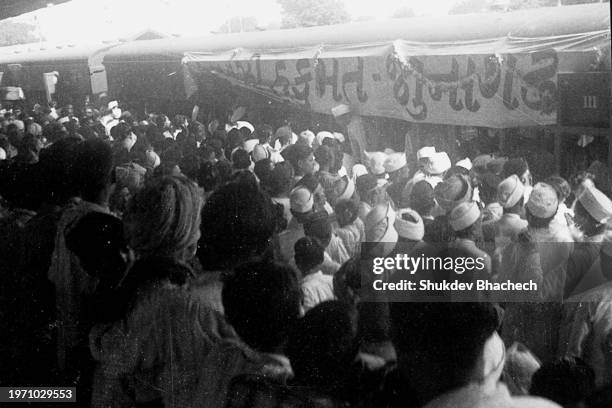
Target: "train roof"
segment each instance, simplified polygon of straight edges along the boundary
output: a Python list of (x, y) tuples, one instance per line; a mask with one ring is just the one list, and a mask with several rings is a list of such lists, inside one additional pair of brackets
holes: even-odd
[(483, 13), (434, 17), (425, 17), (354, 23), (296, 29), (214, 35), (192, 38), (176, 38), (126, 43), (113, 48), (104, 54), (104, 64), (146, 61), (168, 61), (182, 58), (185, 52), (218, 51), (240, 48), (255, 50), (279, 50), (323, 44), (332, 45), (373, 43), (382, 41), (403, 40), (426, 43), (462, 41), (501, 38), (507, 36), (529, 38), (547, 37), (610, 30), (610, 18), (609, 3), (529, 9), (502, 13)]
[(43, 63), (51, 61), (83, 61), (85, 64), (92, 56), (105, 51), (119, 44), (119, 41), (91, 44), (63, 44), (35, 43), (4, 47), (0, 47), (0, 64), (30, 64)]

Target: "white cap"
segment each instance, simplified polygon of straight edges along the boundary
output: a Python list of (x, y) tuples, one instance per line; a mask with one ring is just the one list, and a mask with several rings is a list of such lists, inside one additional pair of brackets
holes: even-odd
[(384, 164), (385, 171), (389, 173), (395, 172), (405, 166), (406, 166), (407, 162), (405, 153), (393, 153), (388, 156)]
[(537, 183), (533, 188), (529, 197), (529, 199), (526, 205), (532, 215), (538, 218), (551, 218), (556, 214), (558, 207), (558, 199), (556, 191), (550, 185), (543, 183)]
[(254, 126), (249, 122), (245, 121), (237, 121), (236, 124), (238, 129), (240, 129), (244, 127), (246, 127), (253, 133), (255, 130)]
[(333, 134), (334, 138), (340, 142), (340, 143), (344, 143), (345, 139), (344, 135), (341, 133), (337, 132), (333, 132)]
[(146, 161), (149, 166), (153, 168), (157, 168), (161, 163), (160, 157), (159, 156), (155, 151), (151, 150), (146, 150), (145, 155)]
[(355, 191), (355, 185), (353, 181), (347, 176), (342, 177), (346, 180), (346, 186), (344, 191), (339, 195), (337, 199), (338, 201), (343, 200), (350, 200), (353, 195)]
[(253, 147), (252, 153), (251, 151), (252, 161), (255, 162), (268, 158), (271, 158), (270, 152), (267, 149), (267, 148), (259, 144), (258, 144)]
[(591, 216), (594, 219), (599, 223), (606, 223), (612, 215), (612, 201), (601, 191), (594, 187), (587, 187), (578, 198), (578, 200), (585, 209)]
[(469, 158), (465, 158), (461, 160), (459, 160), (456, 164), (456, 166), (465, 168), (465, 169), (469, 171), (472, 167), (472, 163), (470, 159)]
[(108, 110), (111, 110), (119, 107), (119, 105), (117, 101), (115, 100), (110, 102), (109, 102), (107, 106)]
[(354, 180), (361, 176), (369, 173), (368, 172), (367, 167), (362, 164), (356, 164), (355, 166), (354, 164), (352, 171)]
[(18, 119), (14, 119), (10, 122), (13, 124), (16, 126), (17, 126), (18, 129), (23, 131), (25, 128), (25, 126), (24, 122)]
[(503, 208), (510, 208), (517, 204), (522, 197), (523, 199), (525, 192), (525, 187), (516, 174), (513, 174), (507, 178), (500, 183), (497, 188), (497, 197), (498, 201)]
[(432, 175), (436, 175), (441, 174), (449, 170), (451, 166), (451, 162), (449, 157), (446, 152), (435, 152), (430, 158), (429, 156), (429, 161), (425, 167), (426, 172)]
[(454, 231), (460, 231), (465, 229), (469, 227), (475, 223), (479, 218), (481, 214), (477, 204), (473, 201), (468, 202), (464, 202), (455, 207), (450, 213), (449, 218), (449, 223), (451, 227)]
[(66, 116), (64, 117), (62, 117), (58, 119), (58, 123), (61, 124), (62, 124), (66, 123), (70, 121), (70, 118)]
[(381, 175), (386, 172), (384, 165), (387, 159), (387, 155), (382, 152), (365, 152), (365, 154), (368, 159), (368, 163), (369, 171), (376, 176)]
[(345, 104), (341, 104), (336, 106), (331, 109), (332, 114), (334, 117), (338, 117), (348, 113), (350, 113), (350, 107)]
[(291, 191), (290, 196), (290, 209), (298, 213), (307, 213), (313, 209), (314, 202), (314, 198), (312, 193), (306, 188), (300, 186)]
[[(393, 242), (397, 242), (398, 234), (394, 227), (396, 215), (395, 213), (389, 204), (378, 204), (368, 214), (365, 221), (366, 240), (370, 242), (381, 242), (386, 243)], [(382, 223), (386, 221), (386, 227), (384, 230)]]
[(257, 139), (248, 139), (250, 140), (246, 140), (243, 144), (243, 148), (249, 153), (251, 153), (256, 145), (259, 144), (259, 140)]
[[(424, 224), (420, 215), (412, 209), (407, 208), (405, 209), (400, 209), (397, 213), (396, 219), (394, 225), (400, 237), (416, 241), (422, 240), (424, 236)], [(403, 214), (409, 214), (414, 221), (410, 221), (403, 218)]]
[(300, 132), (299, 137), (302, 140), (306, 141), (306, 143), (311, 147), (315, 139), (315, 135), (312, 131), (308, 130), (303, 130), (305, 131)]
[(420, 160), (420, 159), (432, 157), (436, 152), (436, 151), (435, 147), (431, 146), (425, 146), (427, 147), (423, 147), (417, 151), (417, 159)]
[(316, 136), (316, 140), (319, 145), (322, 145), (324, 140), (327, 138), (335, 139), (332, 133), (327, 131), (319, 131)]

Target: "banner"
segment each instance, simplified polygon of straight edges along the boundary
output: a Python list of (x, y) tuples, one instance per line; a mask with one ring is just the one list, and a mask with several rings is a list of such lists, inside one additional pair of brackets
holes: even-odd
[(332, 107), (342, 103), (347, 104), (358, 114), (396, 118), (412, 122), (502, 128), (556, 124), (558, 99), (557, 73), (588, 71), (602, 54), (601, 49), (609, 46), (609, 30), (596, 32), (532, 39), (506, 37), (498, 39), (442, 43), (416, 43), (400, 40), (392, 42), (338, 46), (321, 46), (280, 50), (248, 50), (239, 48), (223, 52), (186, 52), (183, 60), (189, 79), (202, 84), (204, 74), (210, 74), (273, 99), (286, 101), (309, 110), (330, 114)]

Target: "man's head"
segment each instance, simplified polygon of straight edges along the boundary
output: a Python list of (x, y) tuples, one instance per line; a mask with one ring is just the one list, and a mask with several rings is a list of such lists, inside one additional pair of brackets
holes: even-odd
[(233, 166), (234, 170), (244, 170), (248, 169), (251, 165), (251, 161), (249, 153), (245, 149), (239, 148), (232, 153), (231, 159)]
[(595, 390), (595, 375), (593, 369), (582, 360), (575, 357), (565, 357), (557, 360), (545, 363), (533, 376), (530, 389), (530, 394), (536, 396), (546, 398), (559, 404), (564, 407), (575, 407)]
[(288, 163), (282, 162), (275, 165), (271, 172), (268, 182), (269, 193), (273, 197), (280, 197), (289, 194), (293, 186), (293, 180), (294, 174), (293, 167)]
[(506, 178), (513, 174), (517, 175), (521, 181), (525, 186), (532, 186), (532, 179), (528, 164), (526, 160), (522, 158), (514, 158), (506, 161), (503, 165), (503, 169), (502, 174), (504, 178)]
[(296, 175), (311, 175), (315, 173), (316, 169), (316, 163), (314, 158), (313, 151), (310, 147), (303, 145), (299, 145), (297, 144), (293, 146), (292, 152), (294, 157), (290, 160), (294, 168)]
[(288, 355), (295, 373), (296, 381), (301, 385), (307, 385), (332, 392), (341, 390), (350, 380), (351, 367), (358, 351), (356, 339), (357, 331), (357, 318), (354, 308), (338, 301), (327, 301), (318, 305), (307, 313), (296, 325), (290, 336), (288, 348)]
[(472, 199), (472, 189), (470, 184), (468, 178), (460, 175), (454, 175), (437, 184), (434, 190), (434, 194), (437, 202), (442, 209), (447, 213), (453, 208), (462, 203)]
[(316, 160), (320, 167), (320, 169), (324, 170), (329, 171), (333, 164), (335, 158), (335, 154), (333, 149), (328, 146), (319, 146), (314, 153), (315, 160)]
[(275, 226), (275, 219), (271, 199), (256, 186), (249, 184), (231, 183), (221, 187), (209, 197), (202, 210), (201, 237), (198, 255), (202, 265), (213, 270), (231, 268), (240, 263), (262, 255), (270, 248), (270, 242)]
[(524, 203), (525, 187), (517, 175), (513, 174), (498, 184), (497, 191), (497, 200), (504, 209), (504, 212), (520, 214)]
[(126, 258), (129, 251), (124, 237), (122, 221), (111, 215), (99, 212), (91, 212), (80, 219), (74, 227), (70, 229), (66, 237), (66, 246), (78, 257), (80, 262), (87, 274), (106, 281), (113, 281), (117, 285), (127, 265)]
[(125, 230), (129, 245), (140, 257), (155, 256), (164, 256), (184, 261), (189, 260), (194, 256), (200, 234), (200, 212), (203, 200), (196, 184), (185, 177), (166, 176), (156, 179), (135, 194), (130, 201), (124, 219)]
[(113, 157), (111, 147), (104, 141), (97, 139), (82, 142), (77, 149), (77, 153), (72, 172), (73, 178), (83, 200), (103, 204), (107, 202), (110, 191), (111, 181), (111, 177), (113, 166)]
[(266, 124), (265, 124), (258, 128), (256, 133), (257, 133), (260, 145), (261, 144), (265, 144), (270, 142), (273, 134), (274, 134), (274, 132), (271, 126)]
[(123, 146), (129, 151), (136, 144), (137, 138), (131, 128), (126, 122), (121, 122), (111, 128), (110, 133), (116, 143), (119, 143)]
[(500, 322), (496, 309), (490, 303), (419, 303), (399, 302), (390, 304), (392, 331), (392, 340), (398, 355), (399, 368), (405, 378), (412, 382), (409, 385), (417, 392), (418, 401), (422, 406), (432, 399), (452, 389), (461, 387), (471, 382), (482, 382), (497, 381), (502, 373), (505, 357), (505, 346), (496, 332)]
[(332, 233), (332, 229), (328, 214), (325, 212), (318, 212), (313, 214), (304, 225), (304, 231), (305, 235), (317, 239), (321, 246), (325, 249), (329, 244), (331, 239)]
[(606, 229), (606, 224), (612, 216), (612, 202), (605, 194), (594, 187), (584, 188), (584, 190), (578, 198), (574, 207), (575, 212), (574, 221), (577, 227), (588, 236), (601, 233)]
[(301, 238), (295, 243), (294, 248), (295, 253), (294, 257), (296, 265), (303, 274), (307, 274), (320, 266), (324, 260), (324, 249), (323, 247), (317, 238), (310, 236), (306, 236)]
[(408, 206), (418, 212), (421, 217), (426, 216), (431, 216), (431, 213), (436, 204), (434, 190), (428, 182), (423, 180), (416, 183), (411, 189), (408, 201)]
[(436, 152), (429, 158), (424, 170), (428, 175), (432, 176), (436, 176), (443, 177), (446, 172), (451, 168), (451, 162), (449, 157), (446, 152)]
[(537, 183), (534, 187), (527, 202), (526, 207), (527, 220), (530, 227), (537, 228), (547, 228), (557, 212), (558, 206), (558, 200), (556, 191), (550, 185), (543, 183)]
[(288, 338), (289, 330), (298, 319), (300, 314), (301, 292), (296, 274), (291, 267), (265, 260), (248, 262), (238, 267), (225, 279), (222, 294), (222, 299), (225, 315), (240, 337), (248, 345), (259, 352), (280, 353)]

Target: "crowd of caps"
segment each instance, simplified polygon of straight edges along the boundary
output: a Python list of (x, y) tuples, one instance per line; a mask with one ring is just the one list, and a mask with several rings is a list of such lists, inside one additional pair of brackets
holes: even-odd
[[(448, 154), (426, 145), (415, 156), (389, 150), (351, 155), (346, 133), (300, 131), (297, 135), (289, 124), (278, 128), (241, 121), (244, 111), (204, 124), (177, 114), (173, 121), (158, 113), (139, 120), (112, 101), (102, 113), (87, 107), (79, 119), (72, 107), (3, 111), (0, 139), (0, 242), (2, 385), (76, 385), (79, 404), (97, 407), (244, 407), (301, 406), (408, 407), (610, 407), (612, 374), (612, 255), (608, 227), (612, 205), (599, 180), (585, 171), (568, 180), (554, 175), (534, 183), (525, 159), (485, 154), (452, 162)], [(364, 298), (361, 260), (398, 254), (483, 257), (486, 266), (480, 275), (492, 280), (537, 281), (540, 289), (521, 302), (500, 305), (481, 298), (479, 302), (388, 302)], [(384, 279), (396, 279), (391, 270)]]

